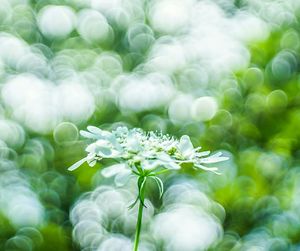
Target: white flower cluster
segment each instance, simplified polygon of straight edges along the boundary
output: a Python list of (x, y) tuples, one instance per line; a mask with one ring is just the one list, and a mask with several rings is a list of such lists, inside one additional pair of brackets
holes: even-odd
[(229, 158), (222, 156), (221, 152), (211, 155), (209, 151), (200, 151), (200, 147), (194, 148), (190, 140), (189, 136), (185, 135), (178, 140), (172, 137), (160, 133), (150, 132), (147, 133), (140, 129), (129, 129), (126, 127), (119, 127), (115, 130), (111, 132), (102, 130), (93, 126), (88, 126), (86, 131), (81, 131), (82, 136), (96, 141), (90, 144), (86, 149), (88, 155), (70, 167), (69, 170), (73, 170), (77, 168), (86, 161), (90, 166), (94, 166), (96, 162), (106, 158), (111, 159), (120, 160), (120, 164), (117, 164), (104, 169), (101, 174), (108, 177), (117, 175), (122, 181), (124, 176), (128, 176), (132, 174), (143, 175), (148, 175), (152, 173), (155, 175), (159, 173), (163, 170), (180, 169), (184, 163), (191, 164), (194, 168), (198, 168), (216, 173), (218, 173), (216, 167), (208, 167), (204, 165), (227, 160)]

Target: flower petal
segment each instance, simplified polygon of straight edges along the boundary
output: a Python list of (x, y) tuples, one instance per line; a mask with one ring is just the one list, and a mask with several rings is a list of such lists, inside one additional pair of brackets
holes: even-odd
[(123, 172), (121, 171), (127, 170), (127, 166), (124, 164), (116, 164), (111, 166), (110, 166), (103, 169), (101, 172), (102, 175), (107, 178), (107, 177), (111, 177), (117, 175), (119, 172)]
[(89, 126), (88, 125), (87, 130), (93, 134), (103, 135), (102, 134), (103, 131), (99, 128), (94, 126)]
[(203, 170), (212, 172), (216, 174), (221, 175), (221, 174), (222, 173), (218, 172), (218, 168), (214, 167), (206, 167), (202, 165), (198, 164), (195, 164), (196, 167)]
[(162, 152), (158, 154), (157, 157), (158, 159), (164, 162), (168, 162), (173, 161), (171, 157), (166, 153)]
[(88, 145), (85, 150), (87, 152), (91, 153), (95, 153), (95, 148), (96, 150), (97, 144), (95, 143), (91, 143), (93, 144)]
[(76, 169), (81, 166), (85, 161), (86, 163), (87, 158), (86, 157), (78, 161), (68, 168), (69, 171), (72, 171)]
[(128, 135), (127, 142), (127, 149), (130, 151), (134, 152), (138, 152), (142, 149), (139, 141), (134, 135), (130, 135), (129, 137)]
[(204, 163), (207, 164), (220, 162), (228, 160), (230, 158), (223, 156), (221, 156), (222, 154), (223, 153), (219, 152), (215, 154), (205, 158), (199, 160), (200, 163)]
[(96, 165), (97, 160), (95, 159), (91, 159), (93, 160), (89, 160), (87, 161), (89, 166), (92, 167)]
[(127, 169), (124, 169), (124, 170), (118, 173), (115, 177), (114, 181), (117, 187), (118, 186), (123, 186), (128, 182), (130, 178), (132, 173), (131, 170)]
[(102, 138), (100, 136), (86, 131), (82, 130), (80, 131), (80, 135), (86, 138), (91, 139), (98, 139)]
[(210, 151), (204, 151), (202, 152), (198, 152), (194, 155), (199, 158), (201, 157), (208, 156), (210, 153)]
[(194, 150), (194, 148), (191, 141), (189, 136), (187, 135), (183, 135), (180, 139), (178, 146), (178, 148), (181, 153), (184, 157), (186, 157), (191, 154)]
[(96, 150), (97, 151), (97, 155), (104, 157), (108, 157), (112, 155), (112, 152), (110, 148), (108, 147), (98, 146)]
[(177, 170), (181, 168), (181, 166), (175, 162), (169, 162), (167, 163), (163, 166), (167, 169), (172, 169)]

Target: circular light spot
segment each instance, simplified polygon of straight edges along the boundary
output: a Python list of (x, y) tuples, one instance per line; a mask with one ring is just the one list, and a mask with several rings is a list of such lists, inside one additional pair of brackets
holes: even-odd
[(244, 77), (243, 79), (246, 84), (251, 87), (252, 86), (257, 86), (263, 84), (264, 78), (263, 72), (258, 68), (253, 67), (248, 69), (247, 70), (244, 75)]
[(164, 1), (158, 1), (154, 6), (150, 13), (150, 21), (152, 25), (157, 31), (165, 33), (174, 33), (179, 31), (188, 25), (189, 17), (189, 9), (186, 1), (174, 1), (166, 0)]
[(110, 27), (106, 19), (102, 14), (97, 11), (93, 10), (83, 10), (79, 12), (78, 21), (78, 25), (77, 29), (81, 37), (88, 42), (103, 42), (108, 38), (110, 31)]
[(17, 149), (23, 145), (25, 141), (25, 133), (22, 127), (18, 124), (12, 121), (6, 120), (0, 120), (0, 140), (4, 141), (9, 147)]
[(74, 28), (76, 20), (76, 16), (72, 8), (66, 6), (48, 5), (41, 10), (38, 15), (38, 25), (41, 31), (46, 37), (53, 38), (63, 38), (67, 36), (71, 33)]
[(122, 73), (123, 69), (122, 63), (120, 58), (118, 55), (110, 53), (103, 53), (96, 59), (95, 66), (100, 68), (106, 73), (110, 76), (116, 76)]
[(173, 101), (171, 103), (168, 110), (168, 114), (170, 118), (173, 123), (178, 123), (187, 122), (191, 120), (190, 112), (192, 103), (192, 97), (188, 96), (180, 96)]
[(61, 105), (60, 110), (65, 120), (71, 121), (75, 123), (79, 123), (88, 120), (93, 113), (95, 109), (95, 102), (94, 97), (88, 88), (76, 82), (72, 82), (71, 80), (66, 80), (57, 87), (56, 91), (57, 97)]
[(218, 109), (218, 105), (215, 99), (215, 98), (207, 96), (205, 97), (201, 97), (197, 99), (193, 102), (191, 113), (192, 114), (192, 118), (198, 121), (207, 121), (213, 118), (215, 115)]
[(287, 106), (288, 102), (288, 98), (285, 92), (281, 90), (273, 90), (267, 97), (267, 105), (270, 110), (275, 112), (283, 109)]
[(213, 123), (218, 125), (225, 126), (231, 126), (232, 124), (233, 119), (231, 113), (226, 110), (219, 110), (216, 114), (213, 119)]
[(33, 249), (32, 242), (28, 237), (22, 236), (16, 236), (7, 240), (5, 244), (5, 250), (8, 251), (14, 251), (18, 250), (27, 251), (32, 251)]
[(78, 131), (77, 127), (73, 123), (67, 122), (62, 122), (56, 127), (53, 133), (53, 135), (55, 142), (59, 144), (73, 142), (77, 140), (78, 138)]
[(285, 32), (281, 39), (280, 44), (282, 48), (293, 49), (297, 50), (299, 47), (300, 43), (300, 39), (298, 33), (294, 30), (290, 30), (286, 32)]

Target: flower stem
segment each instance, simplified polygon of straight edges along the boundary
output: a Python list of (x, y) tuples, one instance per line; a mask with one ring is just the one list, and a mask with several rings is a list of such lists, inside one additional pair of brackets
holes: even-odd
[(138, 247), (140, 238), (140, 235), (142, 224), (143, 211), (144, 205), (144, 190), (145, 186), (143, 186), (140, 191), (140, 199), (139, 203), (138, 216), (136, 226), (135, 238), (133, 251), (138, 251)]
[(153, 173), (154, 175), (152, 176), (157, 176), (157, 175), (165, 173), (171, 171), (171, 169), (166, 169)]

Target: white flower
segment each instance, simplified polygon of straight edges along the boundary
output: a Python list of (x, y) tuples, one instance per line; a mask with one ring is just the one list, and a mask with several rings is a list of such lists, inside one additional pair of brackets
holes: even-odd
[(194, 148), (188, 135), (184, 135), (178, 141), (172, 137), (158, 133), (150, 132), (146, 133), (140, 129), (129, 129), (125, 127), (119, 127), (115, 130), (111, 132), (105, 131), (93, 126), (88, 126), (86, 131), (80, 132), (83, 137), (94, 140), (86, 149), (88, 156), (80, 160), (70, 167), (69, 170), (74, 170), (85, 162), (92, 166), (98, 161), (102, 159), (115, 159), (122, 163), (105, 168), (102, 172), (103, 176), (108, 177), (115, 176), (116, 183), (120, 184), (127, 180), (131, 174), (137, 174), (146, 175), (153, 174), (153, 176), (165, 169), (170, 170), (180, 169), (182, 164), (187, 163), (192, 164), (194, 168), (198, 168), (216, 173), (218, 169), (215, 167), (208, 167), (204, 165), (220, 162), (229, 159), (220, 153), (209, 156), (210, 152), (206, 151), (200, 152), (201, 147)]

